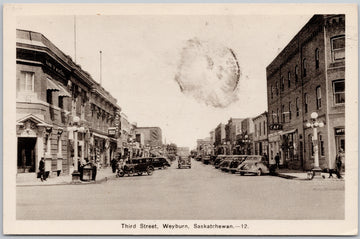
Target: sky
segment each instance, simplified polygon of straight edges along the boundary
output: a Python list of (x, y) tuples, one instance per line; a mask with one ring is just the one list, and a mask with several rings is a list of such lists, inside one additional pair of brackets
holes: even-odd
[[(308, 15), (247, 15), (217, 16), (191, 15), (187, 16), (155, 15), (133, 16), (126, 15), (108, 16), (101, 15), (69, 16), (23, 16), (17, 18), (17, 28), (40, 32), (66, 54), (71, 56), (86, 71), (90, 73), (94, 80), (100, 83), (100, 51), (102, 51), (102, 86), (116, 98), (123, 112), (127, 115), (130, 122), (136, 122), (138, 126), (157, 126), (162, 129), (163, 139), (167, 143), (175, 143), (179, 146), (196, 147), (196, 139), (209, 137), (209, 133), (220, 123), (226, 123), (230, 117), (235, 118), (253, 117), (262, 113), (267, 109), (266, 82), (266, 68), (276, 56), (305, 24), (312, 17)], [(76, 45), (74, 35), (76, 31)]]

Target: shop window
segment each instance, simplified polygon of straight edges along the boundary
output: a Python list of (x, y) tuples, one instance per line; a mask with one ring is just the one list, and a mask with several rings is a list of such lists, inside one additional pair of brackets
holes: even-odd
[(307, 73), (307, 63), (305, 57), (303, 60), (303, 77), (306, 77)]
[(321, 156), (325, 156), (325, 151), (324, 142), (323, 135), (320, 134), (319, 137), (320, 154)]
[(292, 87), (291, 86), (291, 74), (289, 70), (288, 75), (288, 88)]
[(304, 108), (306, 114), (308, 111), (308, 95), (306, 92), (304, 95)]
[(318, 47), (315, 51), (315, 66), (317, 70), (319, 67), (319, 50)]
[(20, 79), (18, 81), (18, 85), (19, 91), (34, 91), (34, 72), (21, 71), (20, 74)]
[(339, 36), (337, 36), (332, 38), (331, 41), (331, 48), (334, 61), (335, 60), (340, 60), (345, 59), (345, 36), (343, 35)]
[(321, 109), (322, 104), (321, 99), (321, 88), (319, 85), (316, 89), (316, 105), (317, 109)]
[(298, 118), (299, 114), (299, 99), (297, 96), (296, 101), (296, 115)]
[(298, 65), (296, 65), (295, 68), (295, 81), (297, 84), (298, 80), (298, 74), (299, 76), (298, 72), (299, 74), (298, 69)]
[(341, 104), (345, 103), (345, 84), (344, 80), (336, 80), (338, 81), (333, 81), (333, 91), (334, 103), (337, 104)]

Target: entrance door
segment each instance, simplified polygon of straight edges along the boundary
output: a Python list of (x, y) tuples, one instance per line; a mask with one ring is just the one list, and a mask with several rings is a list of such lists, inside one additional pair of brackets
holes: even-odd
[(22, 173), (35, 172), (35, 159), (36, 155), (35, 154), (36, 150), (35, 148), (36, 142), (36, 138), (25, 138), (19, 137), (18, 140), (18, 158), (17, 163), (18, 173)]
[(337, 151), (335, 152), (339, 152), (340, 147), (341, 148), (345, 151), (345, 136), (336, 136), (336, 147)]

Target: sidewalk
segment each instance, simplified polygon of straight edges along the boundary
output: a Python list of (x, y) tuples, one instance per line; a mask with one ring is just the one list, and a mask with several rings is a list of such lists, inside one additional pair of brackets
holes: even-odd
[[(71, 174), (69, 175), (65, 175), (57, 177), (51, 177), (47, 178), (47, 180), (42, 182), (39, 178), (33, 177), (30, 178), (25, 181), (17, 179), (16, 185), (19, 186), (41, 186), (62, 185), (76, 185), (72, 181), (72, 176)], [(105, 182), (116, 177), (116, 173), (112, 173), (112, 171), (111, 167), (107, 168), (103, 168), (97, 171), (96, 180), (97, 181), (82, 181), (76, 184), (77, 185), (92, 184)]]
[[(298, 170), (282, 169), (277, 169), (276, 171), (276, 175), (280, 177), (288, 179), (301, 180), (309, 180), (307, 171)], [(315, 180), (323, 180), (330, 181), (328, 180), (337, 181), (341, 181), (345, 180), (345, 175), (343, 171), (341, 174), (342, 178), (340, 179), (337, 178), (335, 173), (332, 178), (329, 178), (329, 173), (322, 172), (321, 175), (321, 177), (316, 177), (312, 179)]]

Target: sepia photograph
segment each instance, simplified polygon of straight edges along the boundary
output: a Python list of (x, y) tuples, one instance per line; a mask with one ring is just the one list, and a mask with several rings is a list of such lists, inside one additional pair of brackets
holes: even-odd
[(4, 234), (101, 234), (154, 235), (357, 235), (358, 206), (358, 92), (358, 26), (357, 5), (353, 4), (130, 4), (5, 4), (4, 9), (4, 137), (4, 196)]

